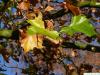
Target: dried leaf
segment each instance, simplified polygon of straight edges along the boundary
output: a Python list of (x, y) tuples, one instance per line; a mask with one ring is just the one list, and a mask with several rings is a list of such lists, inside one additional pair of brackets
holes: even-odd
[(22, 10), (28, 10), (30, 5), (27, 1), (27, 3), (25, 2), (21, 2), (20, 4), (19, 2), (18, 8)]
[(21, 45), (24, 49), (24, 52), (27, 52), (31, 50), (35, 47), (40, 48), (42, 48), (42, 42), (43, 36), (39, 35), (27, 35), (27, 37), (21, 40)]
[(35, 18), (36, 15), (33, 13), (29, 13), (26, 15), (28, 19), (32, 19)]
[(54, 28), (53, 24), (49, 19), (47, 22), (47, 29), (52, 30)]
[(54, 8), (50, 6), (47, 6), (45, 10), (45, 11), (49, 11), (54, 10)]
[(80, 13), (80, 12), (79, 8), (73, 5), (69, 2), (66, 2), (66, 5), (69, 10), (75, 15), (79, 15)]

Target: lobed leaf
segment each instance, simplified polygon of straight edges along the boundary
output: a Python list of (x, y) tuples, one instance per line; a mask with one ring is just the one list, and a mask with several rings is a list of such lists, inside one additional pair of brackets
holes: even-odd
[(79, 16), (74, 16), (71, 23), (68, 27), (62, 27), (61, 31), (59, 32), (62, 32), (67, 33), (67, 34), (72, 36), (74, 33), (79, 32), (83, 33), (88, 36), (90, 37), (96, 35), (96, 33), (94, 27), (93, 28), (92, 23), (91, 25), (86, 17), (82, 15), (77, 15)]

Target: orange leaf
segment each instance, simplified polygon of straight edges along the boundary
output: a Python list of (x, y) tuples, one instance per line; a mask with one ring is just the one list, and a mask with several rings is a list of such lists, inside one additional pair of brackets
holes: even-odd
[(32, 19), (36, 17), (37, 16), (33, 13), (27, 13), (27, 15), (26, 15), (28, 19)]
[(66, 5), (69, 10), (75, 15), (79, 15), (80, 13), (80, 12), (79, 8), (73, 5), (69, 2), (66, 2)]
[(49, 20), (47, 22), (47, 29), (52, 30), (54, 26), (53, 27), (53, 23)]
[[(43, 36), (39, 35), (35, 35), (31, 36), (32, 35), (27, 35), (27, 37), (21, 40), (21, 45), (24, 49), (25, 52), (27, 52), (31, 50), (33, 50), (34, 47), (41, 48), (42, 48), (42, 42)], [(38, 36), (38, 37), (37, 38), (37, 36)]]
[(28, 10), (30, 5), (30, 3), (26, 2), (21, 2), (20, 4), (19, 2), (18, 8), (22, 10)]
[(45, 10), (45, 11), (49, 11), (54, 10), (54, 8), (50, 6), (47, 6)]

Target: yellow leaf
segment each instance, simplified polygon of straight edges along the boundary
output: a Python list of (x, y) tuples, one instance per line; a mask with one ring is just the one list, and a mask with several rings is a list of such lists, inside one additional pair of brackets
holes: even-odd
[[(34, 36), (28, 35), (27, 37), (22, 40), (21, 41), (21, 45), (24, 49), (24, 52), (29, 52), (27, 51), (33, 50), (34, 47), (41, 48), (42, 48), (42, 41), (43, 37), (40, 35), (32, 35)], [(37, 36), (38, 36), (38, 37), (37, 38)]]
[[(25, 31), (24, 33), (22, 29), (22, 31), (20, 30), (22, 35), (21, 38), (22, 38), (21, 43), (22, 48), (23, 47), (25, 52), (28, 52), (29, 50), (33, 50), (34, 47), (40, 48), (44, 47), (42, 45), (43, 39), (43, 35), (38, 34), (28, 35)], [(42, 13), (40, 12), (38, 12), (38, 17), (36, 17), (36, 15), (34, 20), (31, 20), (31, 23), (34, 24), (35, 22), (36, 26), (43, 28), (44, 28), (44, 21), (42, 19)], [(34, 16), (33, 12), (32, 14), (29, 15), (33, 15)], [(41, 24), (38, 24), (39, 23)]]
[(54, 10), (54, 8), (50, 6), (47, 6), (45, 10), (45, 11), (49, 11)]

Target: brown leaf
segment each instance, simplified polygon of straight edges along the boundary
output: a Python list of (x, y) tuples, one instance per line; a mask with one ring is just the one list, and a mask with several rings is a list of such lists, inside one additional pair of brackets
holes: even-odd
[(76, 50), (72, 50), (71, 55), (73, 57), (79, 56), (78, 55), (78, 54)]
[(21, 2), (20, 4), (19, 2), (18, 8), (22, 10), (28, 10), (30, 6), (30, 3), (26, 2)]
[[(25, 38), (21, 40), (21, 45), (24, 49), (24, 51), (25, 53), (31, 50), (35, 47), (40, 48), (42, 48), (42, 44), (43, 36), (41, 35), (27, 35), (27, 37), (25, 37)], [(38, 37), (37, 38), (37, 36), (38, 36)]]
[(49, 11), (54, 10), (54, 8), (50, 6), (47, 6), (45, 10), (45, 11)]
[(96, 26), (95, 25), (96, 31), (98, 34), (97, 33), (97, 38), (100, 42), (100, 25)]
[(52, 30), (54, 26), (53, 25), (53, 21), (52, 23), (49, 19), (47, 22), (47, 29)]
[(100, 34), (98, 34), (97, 37), (98, 41), (100, 41)]
[(35, 13), (27, 13), (27, 15), (26, 15), (28, 19), (32, 19), (36, 17)]
[(69, 2), (66, 2), (66, 5), (69, 10), (75, 15), (79, 15), (80, 13), (80, 12), (79, 8), (73, 5)]

